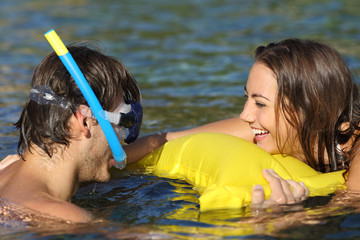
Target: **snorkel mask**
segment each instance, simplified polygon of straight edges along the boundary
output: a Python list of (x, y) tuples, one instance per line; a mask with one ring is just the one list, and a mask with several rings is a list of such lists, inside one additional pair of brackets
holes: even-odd
[[(113, 112), (103, 110), (100, 114), (101, 117), (106, 120), (115, 125), (115, 131), (121, 140), (128, 144), (134, 142), (137, 138), (139, 136), (143, 113), (142, 107), (140, 103), (136, 101), (130, 101), (121, 103)], [(41, 105), (46, 105), (51, 104), (59, 106), (63, 108), (71, 108), (71, 106), (66, 99), (55, 94), (49, 86), (45, 85), (37, 85), (32, 88), (30, 92), (29, 99)], [(93, 118), (96, 118), (93, 112), (89, 109), (81, 108), (80, 113), (85, 116)]]
[[(106, 116), (108, 112), (108, 117), (110, 122), (114, 123), (118, 126), (122, 128), (122, 129), (121, 133), (124, 134), (122, 138), (124, 139), (125, 143), (129, 144), (135, 141), (139, 135), (142, 121), (143, 114), (143, 110), (141, 105), (139, 102), (135, 101), (128, 101), (130, 102), (125, 101), (126, 102), (121, 105), (122, 109), (120, 111), (120, 115), (119, 117), (119, 113), (116, 113), (104, 111)], [(112, 118), (113, 114), (114, 116), (115, 114), (114, 119), (113, 121)]]
[[(129, 144), (135, 141), (139, 135), (142, 121), (143, 112), (142, 107), (140, 103), (136, 101), (125, 101), (118, 106), (113, 112), (105, 111), (99, 115), (114, 125), (115, 131), (118, 136), (122, 140), (126, 143)], [(80, 113), (87, 117), (96, 118), (89, 108), (90, 111), (85, 110)]]

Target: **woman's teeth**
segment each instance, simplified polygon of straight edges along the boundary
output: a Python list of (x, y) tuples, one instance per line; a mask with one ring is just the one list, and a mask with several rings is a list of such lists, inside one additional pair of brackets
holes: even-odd
[(268, 134), (269, 132), (270, 131), (266, 131), (258, 129), (252, 129), (253, 132), (256, 136)]

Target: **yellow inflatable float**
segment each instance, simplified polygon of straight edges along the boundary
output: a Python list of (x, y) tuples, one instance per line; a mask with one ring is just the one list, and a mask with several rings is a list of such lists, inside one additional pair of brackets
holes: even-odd
[(239, 208), (248, 205), (251, 201), (251, 192), (254, 185), (259, 184), (263, 186), (266, 198), (269, 198), (271, 194), (271, 189), (262, 174), (262, 169), (272, 169), (284, 179), (292, 179), (298, 182), (303, 181), (310, 192), (310, 196), (328, 195), (336, 190), (345, 188), (345, 182), (343, 176), (343, 171), (322, 174), (316, 171), (304, 163), (292, 157), (279, 155), (271, 155), (254, 144), (239, 138), (229, 135), (214, 133), (200, 133), (176, 139), (167, 143), (138, 162), (134, 164), (129, 165), (128, 168), (143, 168), (146, 172), (162, 177), (176, 179), (183, 179), (195, 187), (200, 193), (200, 210), (204, 211), (220, 209), (230, 209)]

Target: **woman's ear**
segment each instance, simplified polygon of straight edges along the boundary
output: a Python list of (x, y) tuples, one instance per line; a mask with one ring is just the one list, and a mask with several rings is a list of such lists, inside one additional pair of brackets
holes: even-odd
[(342, 124), (341, 122), (340, 129), (342, 131), (348, 131), (350, 127), (350, 123), (348, 122), (343, 122)]

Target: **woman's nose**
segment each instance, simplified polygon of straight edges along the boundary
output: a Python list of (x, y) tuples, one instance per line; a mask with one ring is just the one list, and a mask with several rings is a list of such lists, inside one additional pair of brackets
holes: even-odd
[(241, 114), (240, 115), (240, 119), (246, 122), (251, 123), (255, 121), (255, 115), (252, 110), (249, 106), (248, 102), (246, 102), (244, 106), (244, 108)]

